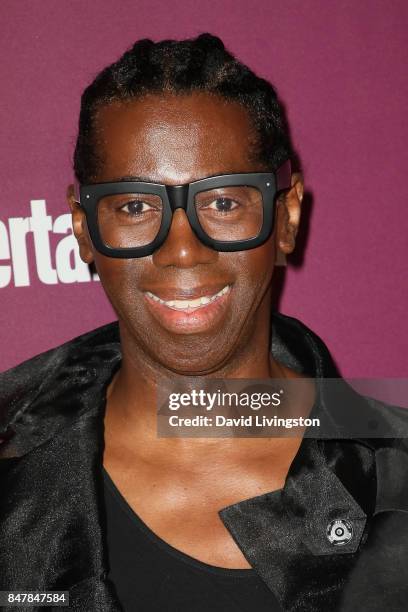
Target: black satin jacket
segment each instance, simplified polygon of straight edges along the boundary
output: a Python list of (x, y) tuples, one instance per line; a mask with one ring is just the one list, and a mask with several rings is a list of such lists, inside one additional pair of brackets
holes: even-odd
[[(343, 409), (374, 418), (390, 433), (387, 438), (341, 439), (338, 432), (342, 414), (332, 410), (330, 394), (321, 388), (318, 408), (332, 422), (333, 436), (325, 441), (304, 438), (290, 469), (283, 489), (242, 501), (221, 510), (220, 517), (251, 565), (274, 593), (284, 611), (401, 612), (408, 610), (408, 447), (408, 412), (358, 395), (343, 381)], [(104, 441), (104, 417), (106, 388), (120, 364), (121, 356), (118, 325), (113, 323), (81, 336), (57, 348), (35, 357), (0, 375), (0, 520), (0, 590), (70, 590), (70, 610), (81, 612), (118, 612), (122, 609), (112, 584), (107, 578), (108, 569), (102, 470)], [(326, 346), (318, 337), (296, 319), (275, 313), (273, 317), (272, 352), (276, 359), (292, 368), (317, 378), (339, 377)], [(346, 520), (353, 528), (353, 538), (344, 546), (334, 546), (327, 538), (327, 527), (336, 519)]]

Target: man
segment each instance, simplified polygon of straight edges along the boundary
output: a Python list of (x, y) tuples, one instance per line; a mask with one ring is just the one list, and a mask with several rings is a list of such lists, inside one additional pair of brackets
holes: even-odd
[[(294, 157), (281, 109), (272, 87), (234, 59), (215, 36), (203, 35), (191, 41), (139, 41), (118, 62), (105, 69), (83, 93), (74, 165), (79, 187), (70, 186), (68, 197), (82, 260), (95, 264), (105, 291), (118, 316), (118, 322), (91, 332), (2, 375), (1, 385), (3, 418), (1, 530), (1, 590), (67, 590), (74, 610), (340, 610), (405, 610), (407, 601), (407, 498), (402, 488), (408, 463), (406, 443), (407, 419), (404, 412), (360, 397), (341, 381), (341, 408), (385, 433), (385, 437), (341, 439), (343, 414), (329, 392), (312, 380), (339, 376), (324, 344), (300, 322), (271, 311), (275, 259), (294, 250), (304, 188), (300, 174), (290, 170)], [(158, 438), (156, 432), (157, 390), (163, 380), (177, 381), (181, 376), (226, 379), (282, 379), (302, 382), (302, 392), (295, 400), (301, 414), (319, 413), (331, 423), (331, 434), (322, 440), (303, 437), (237, 438)]]

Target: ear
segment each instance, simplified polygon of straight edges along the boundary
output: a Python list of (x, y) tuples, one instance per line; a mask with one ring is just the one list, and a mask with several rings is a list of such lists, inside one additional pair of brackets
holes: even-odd
[(92, 244), (88, 231), (85, 213), (75, 198), (74, 191), (74, 187), (72, 184), (68, 186), (67, 193), (67, 200), (71, 211), (73, 231), (78, 243), (81, 259), (88, 264), (92, 263), (94, 259), (93, 255)]
[(296, 238), (299, 226), (304, 189), (303, 179), (300, 173), (293, 173), (291, 179), (291, 189), (278, 198), (277, 207), (277, 231), (276, 236), (277, 258), (277, 262), (282, 264), (281, 259), (285, 260), (285, 255), (289, 254), (294, 250)]

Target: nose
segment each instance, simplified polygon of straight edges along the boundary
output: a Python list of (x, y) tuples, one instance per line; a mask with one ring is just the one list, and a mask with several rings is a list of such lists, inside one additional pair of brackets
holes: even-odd
[(180, 268), (192, 268), (200, 264), (207, 264), (214, 263), (218, 257), (218, 252), (204, 245), (196, 236), (191, 227), (187, 216), (184, 210), (180, 208), (174, 211), (170, 229), (165, 242), (153, 254), (153, 263), (159, 267), (163, 267), (172, 266)]

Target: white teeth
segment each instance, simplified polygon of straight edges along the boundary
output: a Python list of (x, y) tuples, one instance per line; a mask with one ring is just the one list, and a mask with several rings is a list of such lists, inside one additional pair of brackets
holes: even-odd
[(154, 294), (148, 291), (146, 293), (149, 297), (155, 301), (159, 302), (171, 308), (178, 310), (183, 310), (197, 308), (208, 304), (214, 301), (218, 298), (226, 294), (230, 290), (230, 286), (226, 285), (225, 287), (213, 296), (203, 296), (199, 298), (191, 300), (171, 300), (167, 301), (163, 300)]
[[(179, 308), (181, 309), (186, 307), (186, 301), (180, 300), (176, 300), (174, 301), (165, 303), (169, 306), (174, 306), (174, 308)], [(190, 305), (191, 303), (192, 302), (187, 303)]]

